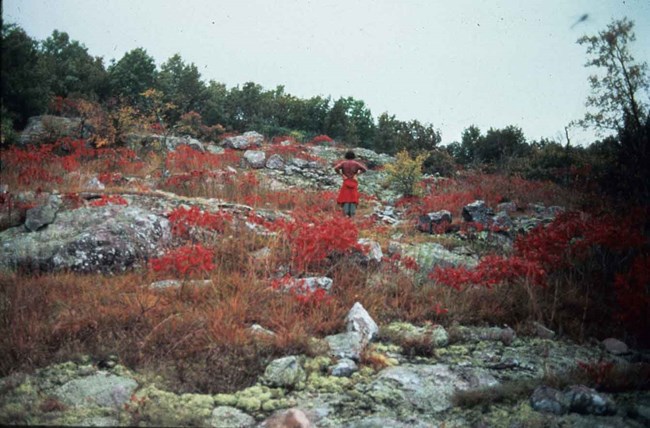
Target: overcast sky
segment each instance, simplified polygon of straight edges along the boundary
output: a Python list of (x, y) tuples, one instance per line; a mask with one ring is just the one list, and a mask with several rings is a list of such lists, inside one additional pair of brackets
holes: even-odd
[[(542, 138), (563, 139), (565, 124), (584, 115), (584, 101), (589, 92), (585, 48), (575, 43), (579, 36), (596, 34), (615, 18), (627, 17), (635, 22), (636, 41), (632, 51), (638, 61), (650, 60), (650, 0), (637, 0), (293, 0), (3, 0), (3, 21), (20, 25), (33, 39), (44, 40), (56, 29), (83, 43), (92, 55), (104, 57), (105, 65), (140, 46), (156, 59), (158, 65), (176, 53), (199, 68), (203, 79), (220, 81), (230, 87), (252, 81), (270, 89), (284, 84), (286, 92), (305, 99), (314, 95), (351, 96), (364, 101), (375, 117), (386, 111), (401, 120), (418, 119), (440, 129), (444, 144), (460, 139), (463, 128), (475, 124), (484, 132), (491, 127), (520, 126), (529, 140)], [(591, 134), (572, 131), (572, 143), (590, 143)], [(586, 21), (578, 22), (582, 15), (588, 14)]]

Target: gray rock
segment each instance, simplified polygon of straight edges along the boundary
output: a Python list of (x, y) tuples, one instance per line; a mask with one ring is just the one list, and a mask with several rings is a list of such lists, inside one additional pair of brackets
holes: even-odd
[(504, 203), (499, 203), (496, 208), (497, 212), (504, 211), (507, 213), (511, 213), (517, 211), (517, 207), (516, 203), (512, 202), (502, 202)]
[(347, 333), (342, 333), (325, 337), (325, 341), (328, 343), (330, 355), (336, 358), (343, 359), (351, 359), (355, 361), (359, 361), (362, 352), (365, 346), (365, 343), (361, 334), (357, 332), (345, 332)]
[(25, 226), (28, 231), (34, 232), (52, 223), (55, 219), (58, 211), (62, 204), (61, 198), (57, 195), (50, 195), (46, 204), (27, 210), (26, 215)]
[(225, 152), (224, 148), (213, 144), (209, 144), (205, 145), (205, 147), (208, 152), (212, 154), (219, 155), (224, 154)]
[(270, 169), (279, 170), (283, 169), (285, 166), (285, 162), (281, 155), (277, 154), (272, 154), (266, 161), (266, 168)]
[(362, 305), (357, 301), (346, 316), (346, 327), (348, 332), (356, 332), (360, 334), (364, 342), (367, 343), (371, 341), (378, 333), (379, 329), (376, 323)]
[(613, 338), (608, 338), (604, 340), (603, 339), (602, 344), (606, 350), (610, 353), (614, 355), (623, 355), (629, 353), (629, 349), (627, 345), (623, 342), (617, 339)]
[(465, 390), (470, 385), (451, 370), (447, 365), (440, 364), (430, 365), (420, 365), (404, 364), (404, 365), (387, 368), (380, 372), (376, 379), (363, 388), (366, 395), (375, 402), (391, 408), (399, 408), (406, 412), (410, 410), (425, 413), (435, 413), (444, 411), (452, 407), (451, 399), (456, 390)]
[(251, 148), (258, 147), (263, 143), (264, 137), (260, 134), (254, 131), (249, 131), (239, 136), (229, 137), (222, 141), (222, 146), (238, 150), (246, 150)]
[(462, 214), (463, 219), (468, 222), (474, 222), (486, 225), (489, 221), (489, 217), (493, 215), (492, 210), (487, 207), (484, 201), (480, 200), (477, 200), (463, 207)]
[(30, 117), (27, 125), (20, 135), (19, 141), (19, 145), (38, 144), (54, 141), (61, 137), (82, 138), (86, 138), (90, 136), (91, 128), (85, 125), (83, 127), (81, 118), (72, 118), (49, 115), (38, 116)]
[(236, 408), (228, 406), (217, 406), (212, 412), (209, 422), (209, 426), (215, 428), (229, 428), (233, 427), (242, 428), (253, 427), (256, 423), (253, 417)]
[(478, 264), (477, 259), (473, 257), (456, 254), (446, 249), (442, 245), (435, 243), (424, 243), (413, 246), (404, 248), (404, 255), (414, 258), (420, 268), (420, 272), (425, 275), (435, 268), (438, 267), (463, 266), (473, 268)]
[(492, 224), (499, 227), (503, 229), (509, 230), (513, 228), (514, 224), (512, 220), (506, 211), (499, 211), (492, 219)]
[(407, 421), (400, 421), (393, 418), (382, 416), (371, 416), (348, 423), (344, 428), (430, 428), (435, 425), (421, 421), (414, 417), (411, 418)]
[(121, 272), (158, 255), (171, 238), (169, 221), (165, 218), (140, 208), (120, 205), (109, 205), (101, 207), (88, 207), (58, 213), (54, 222), (47, 227), (36, 232), (27, 232), (22, 228), (13, 228), (0, 232), (0, 269), (11, 269), (19, 267), (40, 271), (50, 271), (71, 270), (81, 272)]
[(439, 348), (447, 346), (449, 342), (449, 335), (443, 326), (439, 325), (427, 325), (422, 327), (403, 322), (394, 322), (382, 327), (382, 331), (391, 337), (395, 337), (402, 340), (429, 341), (437, 348)]
[(392, 256), (393, 255), (401, 255), (403, 251), (403, 249), (402, 245), (398, 242), (394, 241), (390, 241), (388, 245), (387, 251), (388, 255)]
[(358, 367), (354, 361), (350, 359), (345, 359), (345, 358), (338, 361), (337, 364), (332, 367), (330, 372), (332, 376), (341, 377), (349, 377), (354, 373), (358, 371)]
[(531, 407), (536, 411), (558, 415), (562, 415), (568, 412), (569, 404), (564, 394), (557, 390), (546, 386), (538, 386), (533, 392), (530, 398)]
[(551, 339), (555, 336), (555, 332), (554, 331), (549, 329), (543, 325), (537, 322), (533, 322), (533, 327), (535, 330), (535, 334), (539, 337), (545, 339)]
[(94, 176), (87, 180), (85, 185), (86, 189), (93, 190), (101, 190), (105, 189), (105, 187), (103, 183), (99, 180), (97, 176)]
[(277, 335), (273, 332), (265, 328), (258, 324), (254, 324), (249, 327), (249, 331), (255, 335), (257, 336), (266, 337), (272, 337)]
[(312, 293), (319, 289), (323, 289), (328, 293), (333, 284), (333, 279), (326, 277), (308, 277), (304, 278), (290, 278), (284, 283), (281, 289), (283, 291), (292, 291), (299, 294)]
[(452, 221), (452, 215), (450, 211), (446, 210), (439, 210), (441, 211), (432, 212), (427, 214), (427, 215), (431, 220), (434, 224), (441, 224), (442, 222), (446, 222), (451, 223)]
[(565, 394), (566, 399), (569, 403), (569, 407), (570, 411), (582, 414), (603, 415), (612, 415), (616, 413), (616, 406), (613, 400), (607, 395), (596, 391), (583, 385), (574, 385), (569, 387)]
[(121, 408), (130, 398), (137, 386), (137, 382), (130, 378), (113, 375), (102, 372), (99, 372), (95, 375), (72, 380), (57, 388), (54, 392), (54, 396), (66, 405), (77, 407), (93, 406)]
[(297, 356), (289, 356), (274, 360), (267, 366), (264, 374), (261, 380), (264, 384), (275, 387), (282, 387), (295, 388), (306, 379), (306, 374)]
[(370, 263), (377, 264), (381, 263), (383, 258), (383, 253), (380, 245), (375, 241), (366, 238), (362, 238), (358, 240), (358, 244), (366, 248), (368, 251), (360, 261), (362, 264), (366, 264)]
[(264, 168), (266, 161), (266, 156), (265, 152), (256, 150), (246, 150), (243, 155), (244, 159), (251, 168), (259, 169)]
[(180, 137), (174, 136), (169, 136), (164, 138), (163, 142), (168, 151), (175, 151), (179, 145), (186, 145), (193, 149), (201, 152), (205, 152), (205, 148), (202, 143), (198, 140), (194, 138), (187, 136)]

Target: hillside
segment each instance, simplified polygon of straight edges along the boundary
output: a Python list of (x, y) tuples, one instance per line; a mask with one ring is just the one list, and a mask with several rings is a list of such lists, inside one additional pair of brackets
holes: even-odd
[(42, 134), (42, 117), (23, 133), (21, 144), (2, 150), (0, 260), (2, 297), (0, 419), (3, 424), (119, 425), (289, 426), (292, 418), (307, 426), (552, 426), (573, 425), (642, 426), (650, 420), (649, 407), (648, 300), (643, 215), (596, 215), (589, 195), (552, 184), (467, 170), (448, 178), (424, 175), (417, 184), (421, 196), (402, 197), (387, 181), (400, 159), (359, 148), (353, 150), (370, 171), (360, 176), (361, 201), (356, 217), (344, 217), (335, 203), (340, 181), (332, 166), (349, 149), (323, 135), (303, 144), (290, 137), (269, 139), (255, 132), (223, 137), (216, 142), (156, 134), (131, 134), (125, 147), (98, 146), (63, 136), (53, 143)]

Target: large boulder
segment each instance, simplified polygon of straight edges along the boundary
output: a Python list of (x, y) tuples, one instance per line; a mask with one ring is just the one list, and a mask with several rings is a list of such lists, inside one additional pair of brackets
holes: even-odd
[(25, 224), (26, 229), (33, 232), (42, 228), (53, 222), (59, 209), (62, 204), (61, 198), (57, 195), (50, 195), (46, 203), (42, 205), (27, 210)]
[(356, 302), (351, 309), (346, 317), (346, 327), (348, 332), (358, 332), (366, 343), (372, 341), (377, 334), (379, 330), (378, 326), (361, 303)]
[(405, 413), (410, 412), (435, 413), (444, 411), (452, 407), (452, 398), (455, 390), (463, 390), (469, 387), (468, 383), (455, 373), (450, 370), (449, 366), (443, 364), (423, 365), (404, 364), (404, 365), (386, 368), (378, 375), (376, 379), (366, 386), (361, 386), (362, 392), (375, 403), (393, 409), (399, 409)]
[(254, 131), (249, 131), (239, 136), (235, 136), (226, 138), (221, 142), (224, 147), (240, 150), (247, 150), (253, 148), (259, 147), (263, 143), (264, 137), (260, 134)]
[(203, 144), (198, 140), (189, 136), (178, 137), (176, 136), (169, 136), (164, 139), (165, 148), (170, 151), (175, 151), (179, 145), (186, 145), (195, 150), (202, 152), (206, 150)]
[(251, 168), (260, 169), (265, 167), (266, 161), (266, 155), (264, 151), (254, 150), (246, 150), (243, 155), (243, 157), (246, 162)]
[(27, 125), (20, 135), (19, 142), (22, 145), (47, 143), (51, 143), (62, 137), (81, 138), (88, 138), (91, 134), (91, 128), (82, 124), (81, 118), (71, 118), (49, 115), (30, 117)]
[(77, 407), (82, 407), (90, 405), (94, 405), (102, 407), (115, 407), (120, 408), (130, 399), (132, 394), (138, 385), (135, 380), (128, 377), (123, 377), (101, 372), (91, 376), (79, 378), (70, 381), (61, 386), (54, 391), (54, 396), (61, 400), (66, 405)]
[(483, 200), (477, 200), (463, 207), (462, 214), (463, 219), (468, 222), (472, 222), (479, 223), (485, 225), (489, 224), (490, 216), (494, 215), (493, 211), (489, 208), (487, 206)]
[(0, 269), (25, 268), (30, 270), (47, 271), (71, 270), (81, 272), (120, 272), (158, 255), (171, 238), (170, 227), (168, 219), (141, 208), (119, 205), (105, 205), (107, 206), (81, 208), (74, 210), (58, 212), (54, 221), (44, 228), (31, 232), (22, 227), (16, 227), (0, 232)]
[(475, 267), (478, 263), (477, 259), (470, 256), (457, 254), (445, 249), (442, 245), (435, 243), (424, 243), (417, 245), (403, 248), (403, 255), (411, 257), (416, 261), (422, 273), (426, 274), (435, 268), (439, 267), (464, 266), (470, 268)]

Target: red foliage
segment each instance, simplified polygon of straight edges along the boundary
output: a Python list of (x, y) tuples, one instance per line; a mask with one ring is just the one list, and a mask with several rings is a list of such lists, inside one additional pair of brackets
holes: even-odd
[(595, 362), (589, 362), (577, 361), (578, 366), (588, 377), (593, 384), (597, 387), (603, 384), (608, 378), (614, 367), (614, 362), (610, 361), (599, 360)]
[(174, 173), (192, 172), (196, 170), (215, 169), (221, 168), (229, 165), (236, 164), (239, 160), (239, 155), (233, 150), (227, 148), (223, 154), (215, 154), (208, 152), (202, 152), (194, 149), (187, 145), (179, 145), (174, 152), (170, 152), (167, 156), (166, 165), (167, 169)]
[(330, 143), (334, 141), (333, 139), (326, 135), (319, 135), (315, 137), (307, 144), (329, 143)]
[(168, 217), (172, 226), (172, 233), (179, 236), (187, 236), (191, 227), (198, 227), (222, 233), (225, 229), (226, 224), (232, 220), (232, 214), (221, 211), (214, 213), (207, 212), (200, 210), (198, 207), (194, 206), (189, 209), (182, 207), (176, 208), (170, 213)]
[(100, 198), (95, 200), (90, 203), (91, 206), (96, 207), (104, 206), (109, 205), (128, 205), (128, 202), (122, 197), (118, 195), (102, 195)]
[(650, 255), (645, 255), (641, 254), (636, 257), (633, 262), (629, 271), (625, 273), (620, 273), (616, 275), (614, 285), (619, 308), (617, 316), (625, 325), (636, 333), (641, 335), (650, 336)]
[(294, 268), (301, 272), (318, 263), (335, 253), (344, 253), (353, 249), (362, 250), (358, 242), (358, 231), (356, 225), (350, 218), (339, 215), (329, 216), (323, 213), (317, 213), (297, 212), (293, 221), (281, 219), (271, 223), (264, 223), (267, 228), (282, 233), (289, 244), (291, 251), (291, 261)]
[(213, 263), (214, 255), (213, 251), (205, 248), (200, 244), (188, 245), (172, 250), (162, 257), (156, 258), (150, 260), (150, 266), (153, 271), (168, 274), (177, 274), (185, 277), (198, 276), (202, 276), (212, 271), (215, 267)]

